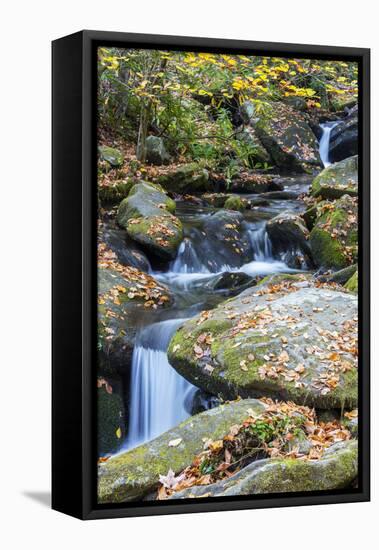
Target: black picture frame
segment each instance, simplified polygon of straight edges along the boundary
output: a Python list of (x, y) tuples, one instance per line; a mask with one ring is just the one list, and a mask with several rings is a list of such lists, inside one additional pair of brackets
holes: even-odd
[[(90, 519), (227, 510), (368, 501), (370, 497), (370, 49), (199, 38), (136, 34), (85, 30), (52, 42), (52, 68), (53, 120), (52, 127), (53, 233), (52, 352), (52, 508), (81, 519)], [(135, 48), (151, 48), (300, 57), (357, 61), (359, 66), (359, 164), (359, 390), (359, 489), (332, 492), (271, 495), (178, 501), (141, 502), (119, 505), (96, 505), (96, 457), (95, 453), (96, 407), (93, 388), (96, 375), (96, 216), (97, 209), (96, 188), (96, 50), (101, 45)]]

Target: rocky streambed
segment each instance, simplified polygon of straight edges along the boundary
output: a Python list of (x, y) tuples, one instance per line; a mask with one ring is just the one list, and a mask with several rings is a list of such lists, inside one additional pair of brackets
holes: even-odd
[[(99, 305), (98, 402), (99, 502), (123, 502), (145, 498), (179, 498), (302, 491), (349, 487), (357, 474), (356, 430), (348, 428), (356, 415), (358, 379), (357, 370), (357, 156), (346, 158), (323, 169), (314, 169), (320, 162), (318, 151), (309, 157), (303, 149), (293, 157), (286, 156), (291, 175), (256, 175), (233, 183), (230, 189), (216, 194), (208, 189), (208, 175), (193, 166), (155, 181), (137, 181), (123, 190), (124, 198), (109, 206), (102, 205), (99, 227)], [(248, 459), (243, 457), (238, 468), (231, 467), (230, 457), (237, 452), (235, 443), (248, 429), (260, 452)], [(273, 129), (263, 123), (258, 132), (263, 143), (272, 143)], [(259, 424), (277, 427), (263, 436), (254, 431)], [(314, 174), (296, 174), (293, 168), (302, 168), (312, 166)], [(214, 465), (196, 477), (205, 460)], [(288, 410), (274, 402), (292, 403)], [(293, 434), (296, 430), (295, 444), (287, 448)], [(304, 129), (304, 140), (314, 141)], [(215, 473), (220, 471), (229, 473), (223, 477)]]

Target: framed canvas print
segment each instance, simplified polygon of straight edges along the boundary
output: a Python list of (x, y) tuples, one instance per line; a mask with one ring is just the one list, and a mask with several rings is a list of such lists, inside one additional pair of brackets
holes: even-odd
[(84, 31), (53, 42), (53, 508), (83, 519), (361, 501), (369, 500), (369, 50), (364, 49)]

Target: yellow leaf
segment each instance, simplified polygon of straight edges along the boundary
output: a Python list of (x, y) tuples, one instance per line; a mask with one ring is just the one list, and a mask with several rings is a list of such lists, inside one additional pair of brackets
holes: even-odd
[(122, 435), (122, 432), (120, 427), (118, 427), (115, 433), (116, 433), (117, 438), (120, 439)]

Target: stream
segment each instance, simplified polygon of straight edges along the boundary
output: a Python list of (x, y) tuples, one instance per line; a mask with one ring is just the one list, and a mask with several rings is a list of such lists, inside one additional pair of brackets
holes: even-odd
[[(249, 250), (245, 256), (247, 261), (239, 266), (232, 262), (223, 262), (223, 253), (220, 242), (212, 250), (209, 237), (203, 229), (207, 221), (217, 210), (212, 207), (206, 207), (178, 201), (176, 214), (183, 223), (185, 237), (181, 244), (176, 258), (168, 266), (167, 271), (158, 271), (150, 268), (149, 273), (167, 286), (175, 297), (175, 305), (165, 313), (161, 321), (142, 327), (137, 335), (132, 360), (130, 409), (129, 414), (129, 432), (122, 450), (130, 449), (149, 441), (178, 424), (193, 414), (193, 402), (200, 391), (177, 373), (168, 362), (166, 350), (173, 334), (182, 323), (202, 310), (214, 307), (229, 295), (213, 289), (212, 284), (222, 273), (243, 273), (252, 277), (294, 271), (285, 262), (273, 258), (271, 244), (265, 227), (268, 220), (284, 210), (296, 213), (304, 212), (305, 206), (299, 195), (308, 191), (312, 177), (295, 176), (283, 178), (284, 190), (290, 192), (288, 200), (270, 198), (267, 206), (258, 206), (244, 212), (243, 235), (247, 238)], [(321, 125), (323, 132), (320, 141), (320, 155), (324, 166), (328, 166), (330, 132), (337, 122), (328, 122)], [(201, 396), (203, 407), (208, 408), (214, 404), (210, 395), (208, 400)], [(259, 195), (243, 196), (256, 199)], [(267, 198), (267, 194), (262, 194), (261, 198)], [(209, 258), (216, 259), (210, 263)]]

